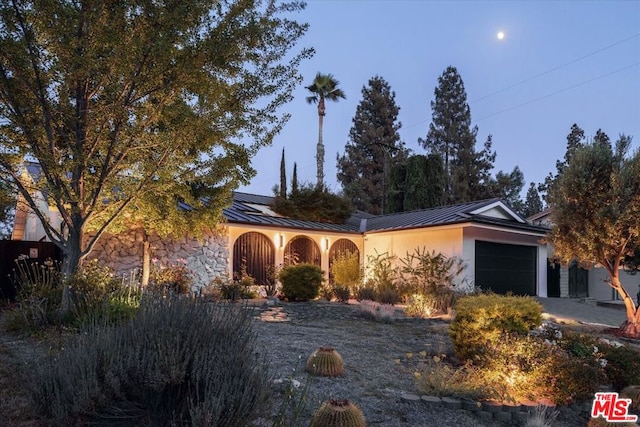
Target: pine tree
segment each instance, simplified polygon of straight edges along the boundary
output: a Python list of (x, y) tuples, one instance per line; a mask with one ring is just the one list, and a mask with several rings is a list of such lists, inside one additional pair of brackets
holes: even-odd
[(529, 217), (543, 210), (543, 204), (538, 191), (536, 187), (535, 183), (531, 182), (528, 190), (526, 195), (526, 199), (524, 205), (523, 214), (525, 217)]
[(406, 163), (396, 163), (391, 168), (389, 176), (389, 183), (387, 191), (388, 208), (386, 213), (395, 213), (404, 211), (405, 188), (406, 176)]
[(479, 198), (486, 190), (489, 173), (493, 166), (495, 155), (490, 149), (491, 143), (490, 138), (485, 145), (485, 149), (479, 152), (475, 150), (476, 138), (478, 130), (476, 126), (471, 127), (471, 115), (466, 93), (462, 79), (455, 67), (449, 66), (438, 79), (438, 84), (434, 90), (435, 99), (431, 101), (432, 119), (426, 139), (419, 139), (419, 143), (431, 153), (441, 155), (444, 161), (445, 183), (445, 191), (448, 203), (465, 202)]
[(362, 89), (362, 98), (357, 108), (349, 134), (349, 140), (345, 146), (345, 154), (337, 158), (338, 180), (342, 185), (344, 194), (352, 201), (357, 209), (377, 214), (389, 212), (387, 197), (391, 168), (406, 157), (406, 150), (400, 140), (399, 130), (402, 124), (398, 121), (399, 108), (395, 101), (395, 92), (391, 91), (389, 84), (381, 76), (373, 76)]
[(439, 155), (431, 154), (429, 156), (419, 155), (410, 156), (407, 161), (403, 211), (408, 211), (433, 207), (442, 205), (444, 201), (444, 175), (443, 162)]

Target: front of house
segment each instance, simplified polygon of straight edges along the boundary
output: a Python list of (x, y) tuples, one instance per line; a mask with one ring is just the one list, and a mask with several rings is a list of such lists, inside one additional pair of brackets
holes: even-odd
[[(291, 261), (315, 263), (328, 275), (331, 269), (331, 262), (338, 254), (347, 250), (358, 253), (366, 272), (369, 259), (383, 253), (401, 258), (418, 249), (438, 252), (463, 259), (467, 267), (457, 283), (459, 287), (469, 289), (478, 286), (500, 293), (511, 293), (547, 297), (547, 245), (541, 242), (548, 228), (529, 224), (499, 199), (494, 199), (396, 214), (375, 216), (357, 212), (342, 225), (293, 219), (276, 214), (270, 208), (272, 197), (236, 192), (231, 206), (224, 210), (225, 223), (201, 239), (186, 237), (167, 239), (151, 236), (149, 240), (153, 258), (168, 262), (179, 260), (186, 262), (193, 275), (197, 287), (206, 286), (215, 276), (231, 277), (243, 268), (259, 283), (266, 281), (269, 269)], [(142, 229), (116, 235), (104, 234), (88, 258), (96, 258), (120, 274), (126, 274), (142, 265)], [(39, 240), (44, 237), (43, 231), (38, 232), (37, 218), (24, 215), (16, 220), (15, 230), (22, 230), (22, 234), (13, 238), (28, 240)]]

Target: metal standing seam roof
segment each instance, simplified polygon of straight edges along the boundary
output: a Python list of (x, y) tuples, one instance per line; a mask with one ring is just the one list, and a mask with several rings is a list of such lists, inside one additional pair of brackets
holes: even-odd
[(399, 230), (469, 222), (476, 222), (537, 232), (544, 234), (546, 228), (523, 223), (479, 215), (470, 213), (501, 200), (497, 198), (421, 210), (385, 215), (373, 215), (363, 212), (356, 212), (343, 224), (336, 224), (287, 218), (280, 216), (269, 216), (249, 205), (254, 204), (269, 206), (273, 200), (273, 197), (234, 192), (233, 203), (229, 208), (224, 210), (224, 215), (229, 223), (235, 223), (303, 229), (312, 230), (357, 233)]

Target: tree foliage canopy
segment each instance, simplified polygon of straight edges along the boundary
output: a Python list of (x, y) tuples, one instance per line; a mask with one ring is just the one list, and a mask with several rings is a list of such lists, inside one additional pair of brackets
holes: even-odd
[(389, 209), (386, 194), (389, 187), (389, 175), (393, 165), (403, 160), (407, 154), (398, 132), (401, 127), (398, 117), (400, 108), (396, 105), (395, 96), (388, 83), (381, 76), (374, 76), (368, 81), (368, 85), (362, 88), (362, 98), (356, 109), (344, 155), (337, 157), (337, 179), (342, 185), (345, 196), (351, 199), (357, 209), (375, 214), (388, 213)]
[(348, 199), (339, 195), (331, 193), (326, 187), (322, 187), (306, 184), (298, 187), (290, 192), (287, 198), (276, 196), (271, 206), (274, 211), (289, 218), (332, 223), (344, 223), (351, 214), (353, 209)]
[(426, 139), (419, 139), (419, 143), (430, 153), (440, 155), (444, 162), (445, 184), (445, 193), (447, 197), (446, 203), (460, 203), (487, 197), (490, 175), (495, 159), (495, 152), (491, 149), (492, 141), (490, 134), (482, 150), (477, 151), (475, 147), (478, 130), (477, 126), (471, 126), (471, 114), (463, 81), (455, 66), (449, 66), (438, 79), (438, 83), (434, 92), (434, 99), (431, 103), (432, 119)]
[[(47, 236), (64, 250), (66, 271), (71, 273), (91, 250), (100, 234), (119, 216), (145, 198), (158, 208), (159, 218), (174, 210), (179, 200), (188, 204), (194, 213), (208, 206), (215, 217), (230, 191), (254, 176), (249, 160), (260, 147), (269, 143), (287, 119), (278, 114), (278, 107), (290, 99), (292, 90), (301, 80), (296, 67), (311, 51), (290, 52), (307, 28), (287, 17), (304, 6), (297, 2), (279, 4), (271, 1), (234, 0), (223, 3), (211, 0), (146, 2), (136, 0), (124, 2), (34, 0), (1, 3), (0, 11), (0, 179), (17, 190), (43, 222)], [(51, 225), (33, 195), (33, 189), (43, 189), (47, 203), (57, 209), (65, 226), (63, 231)], [(42, 172), (35, 182), (23, 179), (19, 167), (25, 159), (37, 162)], [(94, 236), (85, 241), (88, 226), (95, 230)], [(242, 144), (243, 137), (254, 141), (249, 145)]]
[(640, 313), (636, 310), (634, 302), (619, 280), (619, 270), (625, 258), (633, 255), (640, 244), (640, 163), (640, 149), (632, 155), (628, 154), (631, 138), (621, 135), (613, 148), (606, 134), (599, 131), (592, 143), (585, 142), (571, 151), (570, 160), (553, 181), (547, 196), (549, 205), (552, 209), (552, 219), (554, 227), (549, 237), (554, 247), (554, 253), (561, 261), (568, 262), (574, 259), (589, 265), (601, 264), (610, 275), (609, 285), (618, 291), (626, 306), (628, 322), (634, 325), (635, 334), (640, 333)]

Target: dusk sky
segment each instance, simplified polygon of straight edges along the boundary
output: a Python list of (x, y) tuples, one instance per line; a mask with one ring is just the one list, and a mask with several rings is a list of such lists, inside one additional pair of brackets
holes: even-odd
[[(271, 196), (273, 185), (279, 183), (280, 152), (285, 148), (288, 179), (290, 183), (293, 163), (297, 161), (299, 181), (315, 183), (315, 150), (318, 128), (316, 105), (306, 104), (307, 90), (302, 86), (310, 84), (317, 72), (332, 73), (338, 80), (348, 99), (328, 104), (324, 125), (325, 159), (325, 181), (333, 192), (342, 190), (336, 179), (336, 153), (343, 154), (363, 85), (373, 76), (380, 75), (390, 84), (400, 108), (401, 138), (414, 153), (424, 154), (425, 150), (416, 143), (419, 137), (425, 137), (431, 120), (430, 104), (438, 78), (449, 64), (457, 68), (464, 82), (474, 124), (479, 127), (477, 147), (481, 148), (488, 134), (493, 134), (493, 147), (497, 154), (494, 173), (500, 170), (511, 171), (517, 164), (524, 173), (527, 188), (529, 182), (541, 182), (549, 172), (555, 171), (555, 162), (564, 156), (567, 135), (573, 123), (577, 123), (590, 137), (600, 128), (614, 140), (622, 133), (633, 136), (633, 148), (640, 148), (640, 1), (310, 1), (298, 20), (310, 23), (310, 29), (299, 45), (316, 48), (316, 56), (302, 64), (300, 70), (306, 81), (294, 92), (295, 99), (282, 110), (293, 115), (282, 133), (276, 137), (271, 147), (263, 148), (252, 162), (258, 173), (250, 185), (239, 190)], [(497, 38), (498, 32), (505, 33), (502, 41)]]

